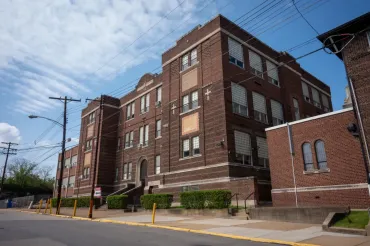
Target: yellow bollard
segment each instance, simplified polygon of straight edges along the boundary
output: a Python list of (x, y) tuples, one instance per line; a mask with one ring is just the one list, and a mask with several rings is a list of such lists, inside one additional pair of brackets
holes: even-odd
[(155, 222), (155, 218), (156, 208), (156, 203), (153, 204), (152, 219), (152, 224), (156, 223)]
[(46, 203), (46, 206), (44, 212), (46, 215), (48, 207), (49, 203), (49, 198)]
[(74, 206), (73, 217), (76, 216), (77, 202), (77, 198), (74, 203)]
[(39, 206), (38, 212), (39, 214), (43, 203), (43, 200), (41, 198)]
[(59, 215), (60, 213), (60, 209), (62, 201), (63, 200), (60, 200), (56, 213), (57, 214)]
[(50, 209), (49, 213), (52, 214), (52, 200), (50, 198)]

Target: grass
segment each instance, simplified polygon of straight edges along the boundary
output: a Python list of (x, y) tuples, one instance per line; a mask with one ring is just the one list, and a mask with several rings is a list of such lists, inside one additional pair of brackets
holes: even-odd
[(360, 229), (364, 229), (367, 224), (368, 224), (369, 220), (369, 216), (367, 211), (352, 211), (348, 217), (344, 217), (339, 219), (333, 226), (338, 227), (351, 228)]

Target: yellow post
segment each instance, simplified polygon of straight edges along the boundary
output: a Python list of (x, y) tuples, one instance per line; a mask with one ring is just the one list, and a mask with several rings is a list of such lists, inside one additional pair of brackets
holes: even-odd
[(73, 216), (76, 216), (77, 202), (77, 198), (74, 203), (74, 207)]
[(50, 214), (52, 214), (52, 200), (50, 198)]
[(56, 213), (57, 214), (59, 215), (60, 213), (60, 209), (62, 201), (63, 200), (60, 200)]
[(39, 214), (43, 203), (43, 200), (41, 198), (39, 206), (38, 212)]
[(155, 222), (155, 218), (156, 208), (156, 203), (153, 204), (152, 219), (152, 224), (156, 223)]
[(48, 207), (49, 203), (49, 198), (46, 203), (46, 206), (44, 212), (46, 215)]

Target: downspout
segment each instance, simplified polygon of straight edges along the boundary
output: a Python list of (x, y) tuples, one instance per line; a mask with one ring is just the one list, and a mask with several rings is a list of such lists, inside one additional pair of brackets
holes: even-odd
[(294, 186), (295, 200), (296, 208), (298, 208), (298, 207), (297, 188), (295, 175), (294, 160), (294, 148), (292, 136), (292, 132), (291, 127), (289, 124), (290, 123), (286, 123), (287, 126), (288, 136), (289, 147), (291, 158), (292, 171), (293, 181)]

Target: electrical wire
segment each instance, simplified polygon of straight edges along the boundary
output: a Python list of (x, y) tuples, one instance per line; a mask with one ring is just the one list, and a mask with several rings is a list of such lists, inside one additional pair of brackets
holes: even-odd
[(315, 31), (317, 35), (320, 35), (318, 31), (311, 25), (309, 21), (305, 18), (296, 5), (296, 4), (295, 0), (292, 0), (293, 4), (297, 11), (305, 21), (312, 29), (313, 30)]

